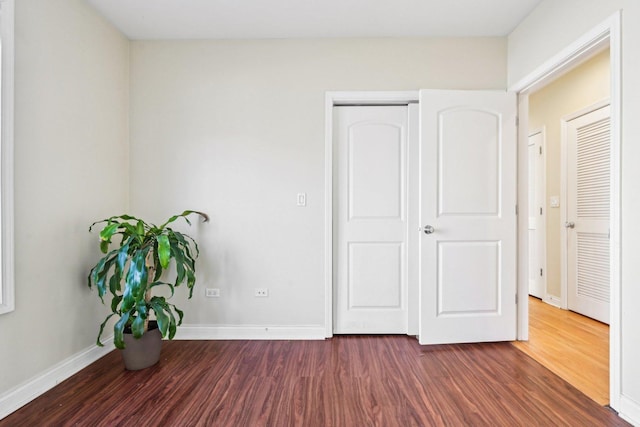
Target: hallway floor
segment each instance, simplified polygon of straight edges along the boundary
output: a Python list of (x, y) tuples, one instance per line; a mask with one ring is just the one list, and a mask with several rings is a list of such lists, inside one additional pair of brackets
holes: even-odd
[(609, 401), (609, 326), (589, 318), (570, 311), (560, 309), (545, 303), (536, 298), (529, 297), (529, 342), (515, 341), (513, 345), (527, 354), (601, 405), (607, 405)]

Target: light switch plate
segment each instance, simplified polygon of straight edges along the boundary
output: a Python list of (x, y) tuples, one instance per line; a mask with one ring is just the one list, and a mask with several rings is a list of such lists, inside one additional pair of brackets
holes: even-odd
[(560, 205), (559, 196), (551, 196), (550, 199), (550, 207), (553, 208), (558, 208)]
[(297, 206), (300, 207), (305, 207), (306, 205), (306, 193), (298, 193), (297, 196)]

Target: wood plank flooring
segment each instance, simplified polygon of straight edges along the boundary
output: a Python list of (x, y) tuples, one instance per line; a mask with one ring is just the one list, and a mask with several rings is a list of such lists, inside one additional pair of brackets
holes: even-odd
[(514, 342), (515, 346), (533, 358), (600, 404), (606, 406), (609, 402), (609, 329), (607, 325), (570, 311), (560, 309), (545, 303), (533, 297), (529, 297), (530, 322), (529, 341), (525, 342)]
[(628, 425), (613, 412), (599, 405), (509, 343), (470, 344), (421, 347), (414, 338), (403, 336), (340, 336), (324, 341), (176, 341), (164, 343), (160, 364), (146, 370), (131, 372), (125, 371), (119, 353), (112, 352), (0, 422), (0, 426), (235, 426), (348, 426), (617, 426)]

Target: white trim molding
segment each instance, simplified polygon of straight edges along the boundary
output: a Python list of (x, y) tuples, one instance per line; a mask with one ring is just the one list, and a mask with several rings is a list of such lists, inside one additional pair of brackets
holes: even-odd
[(623, 394), (620, 398), (619, 412), (619, 416), (631, 424), (635, 426), (640, 426), (640, 403), (626, 397)]
[(620, 20), (620, 11), (608, 18), (608, 19), (594, 27), (590, 31), (550, 58), (522, 79), (509, 87), (509, 91), (521, 93), (530, 93), (544, 86), (562, 74), (567, 72), (581, 64), (582, 62), (611, 44), (611, 38), (616, 26), (619, 26)]
[(546, 294), (544, 299), (543, 301), (548, 304), (558, 308), (561, 308), (561, 298), (553, 295), (547, 294)]
[(0, 100), (1, 104), (0, 127), (0, 264), (0, 314), (13, 311), (15, 307), (14, 262), (14, 198), (13, 179), (14, 137), (14, 0), (1, 0), (0, 5), (0, 33), (1, 59)]
[(178, 330), (174, 339), (181, 340), (325, 340), (325, 329), (323, 325), (297, 326), (259, 325), (197, 325), (182, 325)]
[(113, 337), (103, 341), (105, 347), (99, 347), (94, 345), (66, 359), (34, 377), (26, 382), (0, 395), (0, 420), (12, 413), (78, 372), (104, 356), (113, 350)]

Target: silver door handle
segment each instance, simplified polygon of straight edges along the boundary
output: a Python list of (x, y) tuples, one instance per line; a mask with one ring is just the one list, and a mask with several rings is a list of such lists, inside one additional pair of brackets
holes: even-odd
[(566, 228), (573, 228), (571, 229), (575, 228), (575, 223), (573, 222), (565, 222), (565, 224), (564, 224)]
[(435, 231), (434, 227), (430, 225), (427, 225), (423, 227), (422, 231), (426, 234), (431, 234), (435, 232)]

